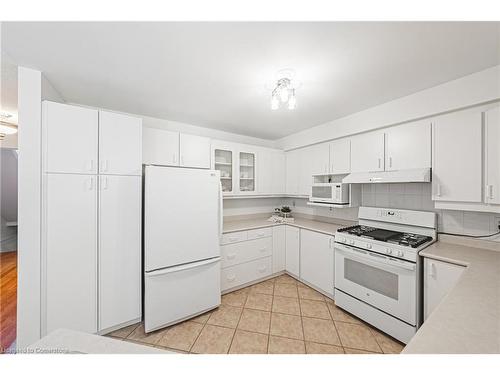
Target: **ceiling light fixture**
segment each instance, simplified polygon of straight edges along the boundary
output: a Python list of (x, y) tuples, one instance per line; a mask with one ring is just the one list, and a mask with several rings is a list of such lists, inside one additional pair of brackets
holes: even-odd
[(299, 84), (294, 78), (295, 75), (293, 70), (288, 69), (282, 70), (277, 73), (276, 80), (272, 87), (271, 98), (271, 110), (276, 110), (280, 107), (280, 102), (284, 104), (288, 104), (288, 109), (291, 110), (295, 109), (297, 104), (297, 100), (295, 95), (295, 91), (299, 86)]

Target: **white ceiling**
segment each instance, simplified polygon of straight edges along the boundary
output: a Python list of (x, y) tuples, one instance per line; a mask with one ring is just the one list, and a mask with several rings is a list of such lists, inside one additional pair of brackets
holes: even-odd
[[(495, 65), (500, 63), (500, 23), (449, 22), (404, 22), (245, 23), (109, 23), (46, 23), (2, 23), (2, 48), (19, 65), (40, 69), (67, 101), (189, 123), (262, 138), (275, 139)], [(266, 84), (281, 68), (293, 68), (302, 84), (297, 93), (298, 107), (294, 112), (284, 109), (271, 112)]]

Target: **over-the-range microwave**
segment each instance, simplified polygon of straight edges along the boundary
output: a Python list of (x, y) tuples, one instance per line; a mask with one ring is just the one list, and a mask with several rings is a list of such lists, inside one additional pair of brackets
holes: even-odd
[(312, 202), (326, 203), (335, 204), (349, 204), (349, 184), (345, 184), (337, 182), (332, 183), (314, 183), (311, 188), (311, 192), (309, 200)]

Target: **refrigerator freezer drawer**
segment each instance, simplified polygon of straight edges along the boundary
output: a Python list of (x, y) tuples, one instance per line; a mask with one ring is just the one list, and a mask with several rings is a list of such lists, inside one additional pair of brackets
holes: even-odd
[(145, 320), (145, 331), (148, 332), (171, 325), (194, 316), (209, 309), (217, 307), (221, 301), (220, 278), (220, 257), (202, 261), (145, 273), (145, 304), (144, 308)]

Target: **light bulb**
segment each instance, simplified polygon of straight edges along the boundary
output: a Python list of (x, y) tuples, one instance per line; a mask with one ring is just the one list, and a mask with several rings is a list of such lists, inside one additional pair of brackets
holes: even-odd
[(271, 109), (273, 110), (277, 110), (279, 107), (279, 101), (276, 95), (273, 95), (271, 99)]
[(295, 109), (297, 103), (295, 93), (293, 92), (289, 99), (288, 104), (288, 109), (291, 110)]
[(281, 88), (280, 87), (279, 94), (280, 98), (283, 103), (287, 102), (289, 97), (289, 91), (287, 87), (285, 86)]

